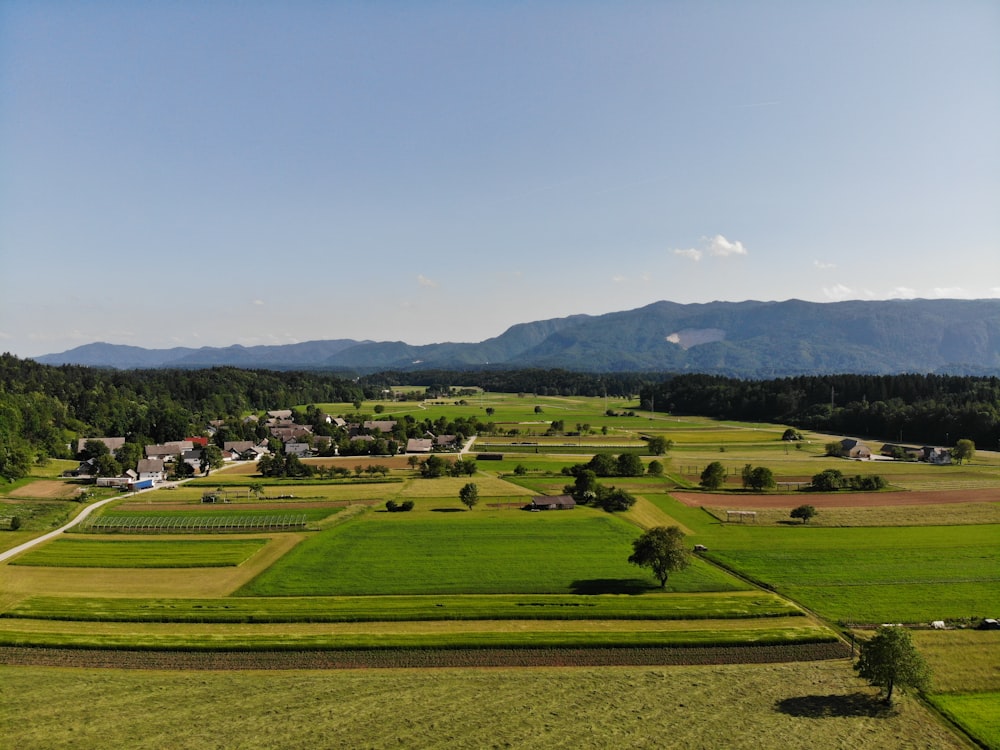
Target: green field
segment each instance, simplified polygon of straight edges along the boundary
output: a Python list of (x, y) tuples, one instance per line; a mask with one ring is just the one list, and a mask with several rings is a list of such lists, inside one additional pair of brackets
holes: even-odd
[(929, 699), (932, 704), (967, 732), (978, 739), (988, 750), (1000, 750), (1000, 691), (964, 694), (932, 695)]
[[(373, 513), (356, 522), (323, 532), (305, 541), (237, 593), (252, 596), (328, 596), (473, 593), (486, 594), (534, 593), (638, 593), (657, 589), (654, 579), (626, 562), (638, 530), (625, 521), (600, 511), (582, 508), (573, 511), (538, 513), (489, 511), (397, 514)], [(697, 560), (688, 570), (671, 577), (669, 587), (673, 592), (728, 591), (746, 588), (743, 583)]]
[(931, 620), (982, 617), (1000, 609), (1000, 525), (928, 527), (848, 528), (754, 528), (720, 524), (718, 529), (705, 534), (711, 539), (708, 557), (786, 595), (831, 620), (867, 623), (893, 622), (926, 622)]
[(266, 544), (267, 539), (136, 541), (112, 541), (60, 538), (32, 550), (12, 561), (12, 565), (25, 566), (88, 568), (186, 568), (238, 566)]

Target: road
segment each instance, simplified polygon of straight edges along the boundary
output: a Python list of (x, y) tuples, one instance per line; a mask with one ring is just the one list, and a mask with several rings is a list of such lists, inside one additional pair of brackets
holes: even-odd
[(119, 500), (120, 496), (115, 496), (84, 507), (81, 512), (62, 527), (30, 540), (0, 554), (0, 563), (12, 558), (33, 547), (57, 536), (80, 523), (95, 510), (115, 500)]

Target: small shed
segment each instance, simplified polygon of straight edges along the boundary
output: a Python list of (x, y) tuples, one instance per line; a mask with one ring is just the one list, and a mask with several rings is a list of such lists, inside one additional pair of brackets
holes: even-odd
[(556, 510), (573, 509), (576, 505), (576, 501), (572, 496), (566, 495), (558, 496), (536, 496), (532, 497), (529, 509), (534, 510)]

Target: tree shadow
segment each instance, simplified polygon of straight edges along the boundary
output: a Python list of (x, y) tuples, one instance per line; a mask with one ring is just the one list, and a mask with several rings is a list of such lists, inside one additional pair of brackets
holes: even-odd
[(646, 593), (652, 590), (659, 590), (658, 586), (650, 584), (647, 580), (641, 579), (581, 579), (572, 582), (571, 587), (572, 593), (585, 595), (616, 594), (636, 595)]
[(790, 716), (804, 718), (855, 717), (886, 717), (895, 713), (895, 708), (876, 697), (862, 692), (856, 692), (851, 694), (815, 695), (787, 698), (776, 702), (775, 710)]
[(455, 513), (466, 512), (466, 509), (456, 508), (433, 508), (430, 512), (447, 513)]

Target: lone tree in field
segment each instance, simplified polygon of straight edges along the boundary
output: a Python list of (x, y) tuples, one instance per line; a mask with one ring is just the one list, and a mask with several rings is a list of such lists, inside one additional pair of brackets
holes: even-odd
[(726, 470), (720, 462), (714, 461), (707, 465), (700, 476), (700, 484), (704, 489), (713, 490), (719, 489), (722, 485), (726, 476)]
[(975, 445), (973, 441), (969, 439), (959, 439), (952, 450), (952, 458), (960, 464), (967, 461), (971, 461), (975, 453)]
[(479, 498), (477, 485), (474, 483), (466, 483), (461, 489), (459, 493), (459, 497), (461, 501), (470, 511), (478, 502)]
[(881, 626), (871, 639), (861, 644), (860, 658), (855, 667), (861, 677), (865, 679), (872, 685), (883, 689), (885, 703), (891, 704), (894, 687), (898, 686), (902, 691), (909, 688), (923, 690), (928, 687), (930, 680), (930, 670), (923, 658), (913, 646), (909, 632), (901, 627)]
[(690, 554), (686, 546), (684, 533), (676, 526), (669, 527), (656, 527), (648, 530), (633, 542), (633, 553), (627, 561), (640, 567), (650, 568), (660, 582), (661, 588), (665, 588), (670, 573), (682, 570), (690, 564)]
[(817, 511), (814, 506), (806, 504), (794, 508), (790, 513), (790, 517), (794, 519), (801, 519), (803, 524), (808, 523), (810, 519), (811, 519), (817, 515)]

